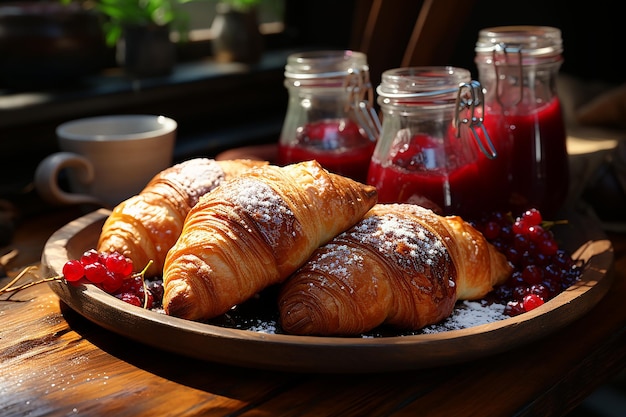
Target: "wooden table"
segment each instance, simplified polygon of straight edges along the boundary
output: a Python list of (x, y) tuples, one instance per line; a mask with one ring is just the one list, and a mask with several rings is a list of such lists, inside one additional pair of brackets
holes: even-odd
[[(238, 368), (191, 359), (151, 348), (112, 333), (92, 323), (65, 306), (46, 285), (38, 285), (14, 295), (9, 301), (0, 301), (0, 412), (1, 416), (204, 416), (357, 416), (372, 415), (415, 416), (560, 416), (571, 410), (596, 388), (624, 369), (626, 362), (626, 235), (609, 234), (615, 250), (614, 281), (607, 295), (587, 314), (570, 325), (540, 340), (505, 353), (458, 365), (397, 373), (342, 375), (286, 373)], [(60, 210), (25, 221), (18, 231), (13, 245), (21, 253), (11, 264), (10, 275), (39, 260), (44, 243), (53, 231), (81, 214), (71, 210)]]

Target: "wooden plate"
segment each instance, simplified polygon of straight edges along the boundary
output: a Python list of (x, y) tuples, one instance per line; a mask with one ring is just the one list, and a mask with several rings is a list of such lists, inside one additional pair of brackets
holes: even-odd
[[(71, 308), (91, 321), (105, 328), (145, 344), (198, 359), (239, 366), (285, 371), (349, 373), (380, 372), (424, 368), (457, 363), (505, 351), (540, 338), (572, 322), (586, 313), (605, 295), (610, 286), (612, 274), (608, 273), (613, 263), (613, 247), (596, 222), (584, 216), (568, 214), (569, 226), (560, 227), (557, 236), (565, 248), (571, 250), (575, 258), (585, 262), (582, 279), (564, 292), (535, 310), (515, 317), (463, 329), (438, 333), (388, 337), (354, 338), (297, 336), (228, 328), (180, 319), (130, 305), (91, 285), (72, 286), (61, 282), (50, 282), (51, 289)], [(102, 209), (79, 218), (56, 231), (46, 243), (42, 257), (43, 276), (59, 275), (67, 259), (77, 259), (86, 250), (95, 247), (103, 222), (110, 212)]]

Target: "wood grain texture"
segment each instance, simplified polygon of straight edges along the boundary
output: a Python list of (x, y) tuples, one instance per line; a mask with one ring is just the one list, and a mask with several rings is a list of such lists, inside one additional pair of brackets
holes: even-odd
[[(574, 218), (570, 226), (563, 228), (560, 239), (567, 243), (577, 258), (586, 261), (586, 268), (581, 281), (546, 304), (528, 313), (504, 320), (460, 330), (430, 334), (376, 338), (354, 338), (299, 336), (262, 333), (211, 325), (177, 318), (130, 306), (91, 285), (75, 287), (58, 282), (51, 284), (54, 292), (73, 309), (94, 322), (107, 329), (152, 346), (195, 358), (233, 365), (275, 370), (309, 372), (346, 373), (365, 373), (427, 368), (471, 360), (505, 351), (541, 338), (570, 323), (591, 309), (607, 292), (612, 276), (605, 274), (613, 261), (611, 243), (597, 226), (592, 224), (584, 231), (572, 225), (584, 224), (582, 218)], [(92, 248), (108, 211), (100, 210), (74, 220), (51, 236), (44, 249), (42, 260), (42, 272), (44, 276), (59, 275), (67, 259), (76, 259), (86, 250)]]
[[(3, 417), (24, 416), (224, 416), (360, 416), (364, 415), (423, 416), (463, 416), (478, 415), (501, 416), (562, 416), (576, 405), (597, 386), (624, 369), (626, 362), (626, 310), (623, 306), (626, 295), (626, 235), (610, 235), (615, 257), (613, 282), (605, 297), (583, 317), (528, 345), (465, 363), (419, 370), (378, 374), (340, 375), (263, 371), (216, 364), (162, 351), (118, 335), (88, 321), (61, 302), (47, 285), (38, 285), (11, 297), (1, 296), (0, 300), (0, 413)], [(16, 244), (23, 248), (42, 245), (52, 217), (44, 217), (27, 226), (28, 236), (18, 233)]]

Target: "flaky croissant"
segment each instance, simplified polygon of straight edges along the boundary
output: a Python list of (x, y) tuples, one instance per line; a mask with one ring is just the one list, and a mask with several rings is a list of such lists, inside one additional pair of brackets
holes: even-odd
[(213, 191), (201, 198), (188, 215), (179, 239), (167, 255), (163, 275), (164, 286), (163, 307), (166, 314), (192, 320), (210, 319), (226, 312), (234, 306), (243, 302), (270, 285), (280, 283), (305, 262), (316, 248), (356, 223), (377, 202), (376, 188), (326, 171), (315, 160), (282, 167), (272, 165), (252, 170), (234, 179), (223, 183)]
[(404, 330), (417, 330), (427, 325), (436, 323), (451, 315), (457, 300), (482, 298), (498, 284), (507, 279), (512, 270), (504, 255), (487, 242), (477, 230), (457, 216), (442, 217), (420, 206), (408, 204), (377, 204), (354, 226), (315, 251), (308, 262), (282, 284), (278, 298), (281, 326), (285, 332), (300, 335), (358, 335), (384, 324)]
[(212, 190), (226, 179), (234, 177), (253, 167), (266, 165), (266, 162), (246, 160), (218, 161), (206, 158), (196, 158), (175, 165), (157, 174), (138, 195), (133, 196), (116, 206), (103, 225), (96, 250), (103, 252), (117, 251), (132, 259), (135, 270), (142, 270), (151, 259), (154, 263), (146, 273), (147, 276), (161, 275), (166, 253), (173, 246), (181, 232), (185, 217), (201, 196)]

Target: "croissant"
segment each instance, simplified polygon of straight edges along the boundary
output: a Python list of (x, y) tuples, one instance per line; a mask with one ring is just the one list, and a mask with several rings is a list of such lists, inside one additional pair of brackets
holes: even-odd
[(506, 280), (513, 270), (504, 255), (495, 249), (477, 230), (457, 216), (442, 217), (427, 209), (413, 204), (377, 204), (354, 226), (315, 251), (309, 260), (281, 286), (278, 299), (281, 326), (285, 332), (300, 335), (358, 335), (384, 324), (402, 330), (417, 330), (427, 325), (436, 323), (451, 315), (457, 300), (482, 298), (496, 285)]
[(202, 197), (189, 213), (178, 241), (167, 254), (163, 274), (164, 295), (163, 307), (166, 314), (192, 320), (209, 319), (220, 315), (250, 298), (268, 286), (280, 283), (305, 262), (316, 248), (356, 223), (378, 201), (376, 188), (324, 170), (315, 160), (282, 167), (271, 165), (252, 170), (222, 184), (210, 193)]
[(266, 162), (246, 160), (218, 161), (205, 158), (196, 158), (175, 165), (157, 174), (140, 193), (122, 202), (114, 208), (102, 227), (97, 245), (97, 250), (103, 252), (117, 251), (132, 259), (135, 270), (142, 270), (151, 259), (153, 263), (146, 273), (147, 277), (161, 274), (166, 253), (173, 246), (181, 231), (185, 217), (201, 196), (212, 190), (224, 180), (236, 176), (253, 167), (267, 164)]

